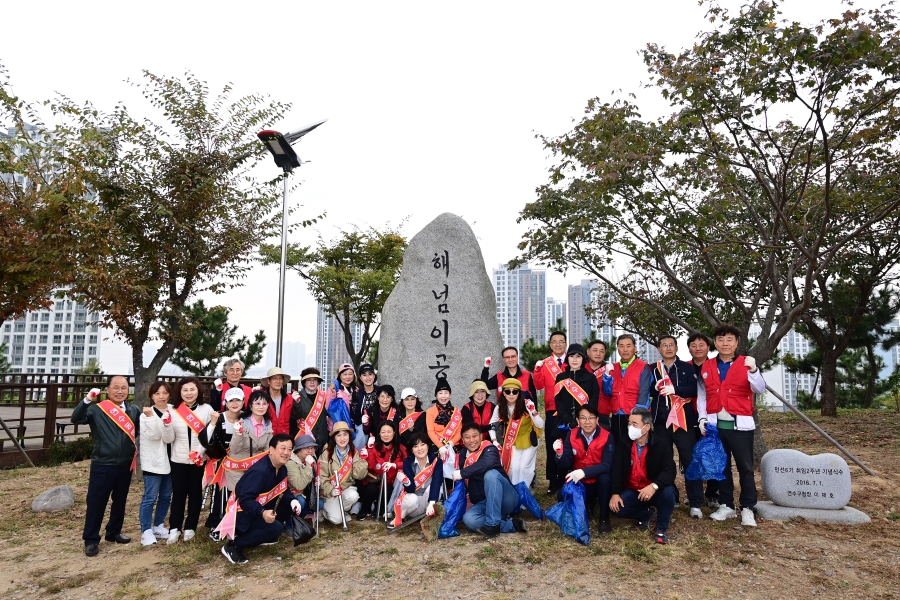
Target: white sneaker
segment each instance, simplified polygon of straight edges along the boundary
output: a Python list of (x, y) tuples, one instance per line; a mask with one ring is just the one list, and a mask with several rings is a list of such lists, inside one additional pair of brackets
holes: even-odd
[(148, 529), (142, 532), (141, 543), (143, 546), (147, 546), (152, 545), (157, 543), (156, 537), (154, 534), (153, 529)]
[(757, 525), (753, 511), (749, 508), (743, 508), (741, 512), (741, 523), (743, 526), (756, 527)]
[(153, 534), (156, 538), (161, 540), (169, 538), (169, 531), (164, 524), (152, 527)]
[(718, 510), (710, 515), (711, 519), (719, 521), (723, 521), (730, 518), (735, 518), (737, 515), (736, 511), (726, 505), (721, 505)]
[(167, 540), (167, 544), (173, 544), (177, 542), (180, 536), (181, 532), (176, 529), (171, 529), (168, 536)]
[(188, 541), (192, 540), (195, 536), (195, 530), (185, 530), (183, 534), (183, 539), (184, 541)]
[(703, 514), (700, 508), (695, 507), (690, 509), (690, 517), (694, 518), (695, 519), (701, 519), (703, 518)]

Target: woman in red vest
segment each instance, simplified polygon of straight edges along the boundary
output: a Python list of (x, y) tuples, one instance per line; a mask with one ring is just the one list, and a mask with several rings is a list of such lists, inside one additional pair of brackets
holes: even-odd
[[(406, 450), (400, 443), (394, 421), (385, 420), (380, 425), (378, 439), (368, 451), (367, 461), (368, 465), (368, 472), (366, 476), (360, 483), (360, 499), (362, 506), (357, 517), (358, 521), (366, 520), (373, 511), (379, 492), (384, 493), (381, 486), (383, 476), (386, 476), (388, 494), (390, 498), (398, 471), (407, 455)], [(382, 502), (381, 514), (388, 512), (386, 502)], [(380, 514), (375, 514), (376, 521)]]
[(268, 417), (272, 424), (274, 436), (280, 433), (290, 434), (291, 422), (291, 412), (293, 405), (293, 398), (285, 393), (286, 385), (292, 378), (277, 366), (267, 371), (267, 376), (260, 380), (260, 384), (268, 393), (271, 400), (269, 406)]

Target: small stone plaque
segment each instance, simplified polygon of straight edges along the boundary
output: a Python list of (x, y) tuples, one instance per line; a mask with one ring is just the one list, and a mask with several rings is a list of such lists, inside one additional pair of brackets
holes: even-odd
[(851, 479), (849, 469), (845, 460), (836, 454), (827, 453), (811, 456), (792, 449), (778, 449), (767, 452), (762, 458), (760, 467), (762, 480), (762, 487), (769, 499), (779, 506), (801, 508), (828, 509), (841, 509), (849, 503), (851, 496)]

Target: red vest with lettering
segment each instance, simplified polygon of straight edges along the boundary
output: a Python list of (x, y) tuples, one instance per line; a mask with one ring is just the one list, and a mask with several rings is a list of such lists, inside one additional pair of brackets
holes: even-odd
[(595, 374), (600, 392), (598, 404), (598, 412), (602, 415), (608, 416), (612, 412), (611, 408), (612, 404), (612, 397), (608, 396), (603, 393), (602, 370), (598, 371), (593, 370), (589, 361), (584, 367), (591, 373)]
[[(523, 391), (530, 391), (531, 372), (520, 368), (520, 374), (515, 378), (521, 383)], [(497, 387), (498, 385), (497, 393), (498, 399), (503, 399), (502, 384), (507, 378), (505, 375), (505, 369), (497, 373)]]
[(627, 367), (623, 378), (620, 362), (615, 363), (615, 368), (611, 374), (613, 378), (613, 385), (610, 412), (615, 413), (622, 409), (628, 415), (637, 403), (640, 386), (640, 378), (646, 363), (636, 357), (631, 364)]
[(631, 469), (627, 484), (628, 488), (634, 490), (640, 490), (652, 483), (647, 477), (646, 463), (649, 450), (649, 443), (645, 445), (639, 458), (637, 451), (637, 443), (632, 443), (631, 456)]
[[(582, 469), (602, 463), (604, 447), (608, 444), (609, 432), (602, 427), (598, 427), (594, 437), (589, 444), (587, 452), (584, 451), (584, 439), (580, 434), (580, 428), (576, 428), (570, 431), (569, 439), (571, 447), (575, 451), (574, 458), (574, 469)], [(581, 480), (586, 484), (594, 483), (597, 478), (585, 479)]]
[(737, 356), (732, 363), (724, 380), (720, 381), (717, 358), (712, 358), (705, 361), (701, 370), (702, 381), (706, 390), (706, 406), (708, 414), (716, 414), (724, 407), (728, 413), (733, 415), (752, 416), (754, 405), (754, 395), (751, 389), (747, 375), (748, 370), (744, 362), (744, 356)]

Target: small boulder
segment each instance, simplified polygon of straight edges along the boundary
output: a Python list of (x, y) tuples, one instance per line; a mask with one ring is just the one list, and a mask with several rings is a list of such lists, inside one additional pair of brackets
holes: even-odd
[(47, 512), (70, 509), (74, 504), (74, 493), (71, 487), (67, 485), (60, 485), (52, 488), (42, 493), (35, 498), (32, 503), (32, 510), (38, 512)]

